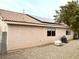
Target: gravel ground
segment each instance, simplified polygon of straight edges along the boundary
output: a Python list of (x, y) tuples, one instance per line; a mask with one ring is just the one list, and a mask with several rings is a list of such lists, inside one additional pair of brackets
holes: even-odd
[(52, 44), (51, 44), (44, 46), (36, 47), (25, 49), (18, 50), (11, 53), (6, 54), (1, 56), (0, 54), (0, 59), (79, 59), (79, 40), (72, 40), (74, 41), (71, 41), (67, 44), (63, 45), (65, 46), (56, 46)]

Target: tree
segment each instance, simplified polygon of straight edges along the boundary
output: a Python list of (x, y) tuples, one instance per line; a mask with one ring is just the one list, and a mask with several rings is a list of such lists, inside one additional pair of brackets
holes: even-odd
[(61, 10), (56, 11), (56, 14), (58, 14), (54, 16), (56, 21), (59, 23), (63, 23), (67, 24), (70, 28), (71, 29), (75, 32), (73, 33), (79, 33), (79, 4), (77, 2), (73, 1), (72, 2), (68, 2), (65, 6), (61, 6), (60, 9)]

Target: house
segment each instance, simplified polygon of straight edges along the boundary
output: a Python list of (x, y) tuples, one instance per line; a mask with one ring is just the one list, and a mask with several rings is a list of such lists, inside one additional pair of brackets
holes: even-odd
[(62, 24), (52, 23), (39, 20), (39, 19), (27, 14), (18, 13), (18, 12), (9, 11), (1, 9), (0, 10), (0, 53), (1, 53), (12, 50), (16, 49), (23, 48), (31, 47), (45, 44), (52, 43), (56, 40), (58, 40), (62, 37), (60, 36), (66, 35), (68, 39), (72, 39), (73, 35), (73, 32), (66, 26)]

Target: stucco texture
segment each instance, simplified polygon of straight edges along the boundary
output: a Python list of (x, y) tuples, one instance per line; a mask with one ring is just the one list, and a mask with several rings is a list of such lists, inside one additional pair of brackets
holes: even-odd
[[(8, 32), (7, 45), (7, 50), (11, 50), (15, 49), (24, 48), (35, 46), (49, 43), (52, 43), (56, 40), (60, 39), (61, 36), (65, 35), (66, 29), (60, 28), (51, 28), (52, 29), (56, 29), (56, 36), (52, 36), (48, 37), (47, 35), (47, 31), (49, 28), (45, 27), (41, 27), (29, 26), (15, 25), (8, 25)], [(72, 38), (73, 35), (69, 35), (70, 38), (68, 39)]]

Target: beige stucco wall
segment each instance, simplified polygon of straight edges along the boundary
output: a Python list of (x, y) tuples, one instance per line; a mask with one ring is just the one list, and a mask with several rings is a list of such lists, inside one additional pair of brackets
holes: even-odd
[(71, 40), (73, 37), (73, 33), (74, 35), (73, 31), (70, 30), (70, 31), (70, 35), (66, 35), (66, 30), (68, 30), (70, 29), (63, 29), (59, 28), (61, 29), (57, 28), (56, 34), (58, 35), (55, 37), (60, 38), (64, 35), (65, 35), (68, 40)]
[[(8, 36), (7, 43), (8, 41), (7, 48), (9, 50), (18, 49), (19, 48), (23, 48), (35, 46), (49, 43), (53, 43), (55, 40), (60, 39), (61, 36), (65, 35), (65, 33), (66, 29), (62, 29), (56, 28), (56, 36), (54, 36), (48, 37), (47, 34), (47, 30), (50, 28), (42, 27), (28, 26), (14, 25), (8, 25)], [(53, 28), (52, 27), (52, 29), (53, 29)]]

